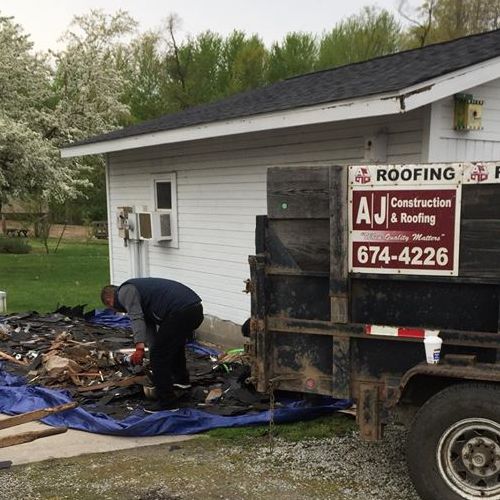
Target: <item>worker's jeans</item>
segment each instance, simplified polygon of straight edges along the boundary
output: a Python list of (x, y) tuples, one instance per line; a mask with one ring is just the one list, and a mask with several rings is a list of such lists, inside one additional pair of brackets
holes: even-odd
[(187, 308), (172, 314), (165, 319), (160, 325), (153, 342), (150, 346), (150, 360), (157, 396), (160, 401), (170, 399), (173, 395), (173, 382), (189, 383), (189, 374), (186, 365), (185, 348), (186, 340), (191, 337), (192, 332), (201, 325), (204, 317), (202, 304), (196, 304)]

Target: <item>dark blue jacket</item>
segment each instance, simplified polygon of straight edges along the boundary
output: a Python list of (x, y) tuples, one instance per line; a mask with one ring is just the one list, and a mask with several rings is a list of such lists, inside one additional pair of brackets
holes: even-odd
[(115, 305), (122, 309), (127, 310), (119, 301), (118, 296), (121, 288), (127, 285), (133, 285), (139, 293), (141, 303), (141, 307), (146, 323), (152, 323), (159, 324), (168, 316), (176, 312), (201, 302), (201, 298), (192, 290), (181, 283), (171, 280), (159, 278), (136, 278), (125, 281), (117, 290), (115, 296)]

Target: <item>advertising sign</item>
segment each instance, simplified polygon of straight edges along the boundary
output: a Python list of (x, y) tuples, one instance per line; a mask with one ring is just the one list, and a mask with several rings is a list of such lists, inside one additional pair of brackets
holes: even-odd
[(489, 162), (476, 162), (474, 163), (468, 163), (463, 165), (463, 184), (485, 184), (500, 183), (500, 164)]
[(463, 165), (455, 164), (352, 166), (349, 171), (349, 266), (351, 272), (372, 273), (451, 275), (458, 275), (461, 190), (463, 175)]

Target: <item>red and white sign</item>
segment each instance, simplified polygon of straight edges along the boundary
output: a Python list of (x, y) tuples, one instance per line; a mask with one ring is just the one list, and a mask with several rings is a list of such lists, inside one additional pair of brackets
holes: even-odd
[(476, 162), (474, 163), (468, 163), (463, 165), (463, 184), (485, 184), (500, 183), (500, 164), (489, 162)]
[(365, 325), (365, 333), (369, 335), (385, 336), (409, 338), (422, 339), (439, 335), (439, 330), (431, 330), (420, 328), (416, 328), (396, 327), (380, 325)]
[(463, 165), (443, 165), (379, 166), (350, 167), (349, 212), (349, 264), (351, 272), (372, 273), (452, 275), (458, 274), (461, 183), (463, 176)]

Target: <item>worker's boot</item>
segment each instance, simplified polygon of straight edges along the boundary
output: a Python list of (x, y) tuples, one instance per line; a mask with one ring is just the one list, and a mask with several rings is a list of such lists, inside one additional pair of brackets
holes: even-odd
[(149, 403), (144, 404), (143, 408), (146, 413), (154, 413), (162, 411), (173, 410), (178, 409), (180, 404), (185, 398), (186, 394), (177, 394), (174, 392), (159, 398), (157, 401), (153, 401)]
[(190, 389), (192, 386), (190, 382), (189, 376), (187, 373), (185, 376), (181, 377), (178, 378), (174, 376), (173, 381), (173, 387), (178, 389), (185, 390)]
[(182, 358), (178, 364), (178, 365), (174, 367), (172, 375), (173, 384), (174, 388), (185, 390), (192, 388), (190, 381), (190, 377), (189, 372), (186, 367), (185, 358)]

